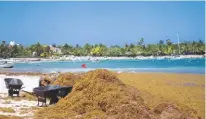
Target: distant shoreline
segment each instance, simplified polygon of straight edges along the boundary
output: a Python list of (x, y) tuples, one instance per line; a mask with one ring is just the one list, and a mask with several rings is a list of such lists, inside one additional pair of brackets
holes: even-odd
[(17, 63), (24, 62), (22, 63), (27, 62), (36, 62), (40, 61), (47, 62), (64, 61), (92, 61), (109, 60), (144, 60), (155, 59), (153, 60), (158, 59), (156, 60), (163, 59), (179, 59), (196, 58), (205, 58), (205, 55), (187, 55), (171, 56), (144, 56), (128, 57), (105, 57), (107, 56), (102, 57), (86, 56), (75, 56), (69, 55), (71, 56), (54, 57), (44, 58), (14, 58), (4, 59), (0, 59), (0, 61), (14, 62)]

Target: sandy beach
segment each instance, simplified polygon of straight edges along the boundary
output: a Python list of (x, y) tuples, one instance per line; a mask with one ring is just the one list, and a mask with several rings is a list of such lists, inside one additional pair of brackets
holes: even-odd
[(27, 2), (5, 1), (0, 4), (0, 69), (0, 119), (206, 119), (205, 113), (206, 111), (205, 104), (206, 100), (205, 91), (205, 63), (206, 58), (205, 41), (205, 1), (172, 2), (156, 1), (133, 1), (115, 2), (103, 1), (99, 2), (93, 1), (71, 2), (67, 1), (53, 2)]
[(0, 61), (15, 62), (17, 63), (32, 62), (30, 63), (35, 62), (48, 62), (65, 61), (91, 61), (108, 60), (140, 60), (157, 59), (181, 59), (198, 58), (203, 58), (206, 56), (202, 55), (187, 55), (171, 56), (144, 56), (128, 57), (102, 57), (98, 56), (100, 57), (86, 56), (81, 56), (66, 55), (57, 57), (41, 58), (14, 58), (4, 59), (0, 59)]

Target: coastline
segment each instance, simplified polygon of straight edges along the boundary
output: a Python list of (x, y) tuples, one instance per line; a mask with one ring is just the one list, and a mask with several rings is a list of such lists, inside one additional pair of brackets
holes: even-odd
[[(85, 72), (96, 70), (94, 69), (86, 69), (83, 71), (82, 69), (81, 71), (77, 70), (73, 71), (69, 70), (55, 71), (50, 72), (32, 71), (17, 71), (11, 70), (13, 71), (4, 70), (0, 70), (0, 75), (13, 76), (17, 76), (21, 75), (28, 76), (46, 76), (51, 75), (51, 76), (60, 74), (61, 73), (67, 73), (67, 72), (76, 74), (87, 73)], [(140, 74), (138, 73), (145, 74), (149, 73), (152, 74), (175, 74), (190, 75), (190, 74), (193, 75), (201, 75), (205, 76), (205, 73), (199, 73), (193, 72), (195, 73), (187, 72), (176, 72), (160, 71), (154, 71), (156, 70), (150, 71), (147, 70), (143, 71), (126, 71), (120, 70), (122, 71), (116, 70), (112, 70), (105, 68), (96, 68), (99, 69), (105, 69), (115, 73), (118, 74), (128, 73), (133, 74)]]
[[(124, 72), (122, 73), (114, 72), (122, 82), (126, 84), (134, 87), (141, 91), (141, 95), (143, 98), (145, 103), (152, 109), (157, 105), (164, 102), (166, 103), (170, 103), (178, 106), (179, 109), (193, 111), (198, 114), (201, 118), (204, 118), (204, 105), (205, 103), (204, 98), (204, 94), (205, 84), (204, 79), (205, 75), (201, 74), (182, 74), (174, 73), (152, 72), (146, 72), (128, 73)], [(32, 89), (36, 85), (38, 85), (38, 81), (40, 78), (40, 76), (51, 76), (51, 74), (40, 74), (30, 73), (26, 72), (28, 73), (16, 73), (8, 74), (10, 73), (4, 74), (0, 74), (1, 79), (2, 83), (0, 84), (4, 84), (2, 78), (9, 77), (21, 78), (29, 88), (28, 91)], [(1, 93), (6, 93), (7, 90), (0, 89), (5, 92), (0, 92)], [(0, 87), (3, 88), (3, 86)]]
[(109, 60), (149, 60), (154, 59), (158, 60), (165, 59), (181, 59), (198, 58), (205, 58), (205, 55), (187, 55), (171, 56), (144, 56), (128, 57), (101, 57), (85, 56), (76, 56), (70, 55), (68, 56), (57, 57), (41, 58), (14, 58), (4, 59), (0, 59), (0, 61), (14, 62), (17, 63), (34, 62), (48, 62), (65, 61), (92, 61)]
[[(65, 72), (50, 73), (36, 72), (15, 72), (9, 71), (11, 72), (0, 72), (0, 77), (1, 75), (12, 76), (21, 76), (19, 75), (24, 76), (45, 76), (52, 75), (50, 76), (55, 75), (62, 73), (67, 73)], [(183, 75), (200, 75), (205, 76), (205, 74), (199, 74), (183, 73), (167, 72), (153, 72), (147, 71), (149, 72), (145, 71), (147, 72), (126, 72), (112, 71), (113, 72), (119, 75), (120, 74), (165, 74), (167, 75), (176, 74), (180, 75), (178, 74)], [(70, 73), (78, 74), (81, 73), (86, 73), (84, 72), (71, 72), (67, 71)]]

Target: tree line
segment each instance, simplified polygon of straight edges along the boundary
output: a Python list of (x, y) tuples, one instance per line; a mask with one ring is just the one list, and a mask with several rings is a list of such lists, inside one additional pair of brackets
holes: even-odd
[[(86, 56), (133, 56), (131, 57), (138, 56), (154, 56), (175, 55), (187, 55), (191, 54), (196, 55), (203, 55), (205, 52), (205, 43), (201, 40), (189, 42), (183, 42), (178, 44), (180, 45), (174, 43), (169, 39), (165, 40), (165, 41), (161, 40), (156, 44), (144, 44), (144, 38), (141, 38), (136, 44), (130, 43), (132, 44), (125, 44), (125, 46), (121, 47), (117, 45), (115, 45), (108, 47), (102, 43), (93, 45), (89, 44), (88, 43), (82, 46), (78, 45), (73, 46), (66, 43), (65, 44), (61, 46), (57, 46), (53, 43), (52, 47), (47, 45), (43, 45), (38, 42), (38, 43), (25, 47), (22, 45), (15, 45), (11, 46), (4, 41), (0, 44), (0, 56), (1, 58), (22, 57), (45, 57), (56, 56), (65, 55)], [(62, 52), (58, 52), (54, 50), (51, 49), (55, 48), (61, 51)]]

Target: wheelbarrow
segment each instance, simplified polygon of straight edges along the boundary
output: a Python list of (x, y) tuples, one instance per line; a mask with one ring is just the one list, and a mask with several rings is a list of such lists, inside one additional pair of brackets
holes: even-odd
[(62, 98), (63, 98), (69, 93), (72, 91), (72, 86), (65, 86), (60, 88), (58, 94), (57, 92), (57, 96), (61, 97)]
[(47, 105), (46, 106), (47, 97), (50, 101), (49, 105), (50, 104), (54, 104), (58, 102), (57, 92), (58, 93), (60, 89), (60, 86), (46, 85), (48, 86), (43, 86), (37, 87), (33, 89), (34, 94), (36, 95), (38, 100), (38, 104), (37, 104), (39, 107), (39, 102), (42, 102), (42, 107), (43, 105), (44, 103), (46, 107)]
[(19, 97), (19, 93), (22, 87), (23, 83), (20, 79), (10, 78), (6, 78), (4, 79), (5, 81), (6, 87), (8, 90), (8, 96), (14, 97), (13, 96), (13, 94), (17, 94), (18, 98)]
[(38, 101), (38, 103), (37, 105), (39, 106), (39, 102), (42, 102), (42, 107), (44, 103), (46, 107), (47, 105), (46, 106), (47, 97), (50, 101), (49, 105), (50, 104), (54, 104), (57, 103), (59, 99), (58, 96), (62, 98), (64, 98), (67, 94), (71, 92), (72, 88), (72, 86), (63, 87), (56, 85), (46, 85), (48, 86), (43, 86), (37, 87), (33, 89), (34, 93), (37, 97)]

